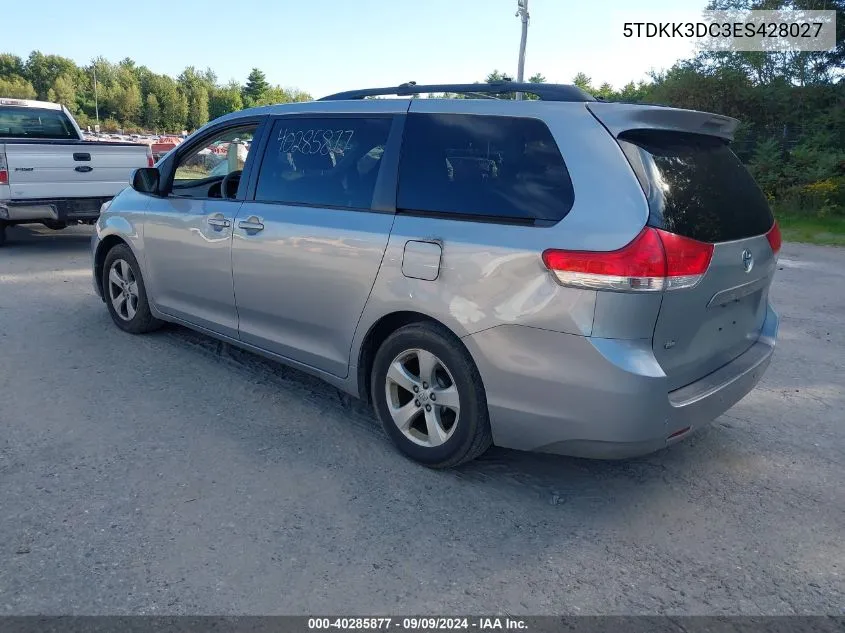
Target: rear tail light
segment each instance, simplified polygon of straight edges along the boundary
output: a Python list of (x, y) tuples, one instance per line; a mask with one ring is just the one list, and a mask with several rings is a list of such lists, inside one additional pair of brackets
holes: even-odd
[(766, 234), (767, 239), (771, 247), (774, 254), (776, 255), (778, 254), (782, 244), (782, 239), (780, 230), (776, 220), (772, 227)]
[(8, 185), (9, 181), (7, 167), (6, 157), (4, 153), (0, 152), (0, 185)]
[(656, 292), (694, 287), (707, 272), (715, 246), (647, 226), (633, 241), (619, 250), (607, 252), (547, 250), (543, 253), (543, 261), (561, 285), (578, 288), (627, 292)]

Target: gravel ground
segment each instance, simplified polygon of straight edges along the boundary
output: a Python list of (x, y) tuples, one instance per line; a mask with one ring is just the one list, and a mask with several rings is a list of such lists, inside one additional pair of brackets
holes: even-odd
[(493, 449), (483, 459), (456, 471), (432, 472), (407, 461), (393, 450), (367, 409), (312, 378), (174, 326), (141, 338), (120, 333), (91, 289), (87, 227), (58, 232), (15, 227), (0, 254), (0, 614), (305, 614), (309, 613), (714, 614), (844, 614), (845, 603), (845, 249), (785, 244), (773, 296), (782, 318), (779, 350), (761, 386), (707, 430), (665, 452), (625, 462), (595, 462)]

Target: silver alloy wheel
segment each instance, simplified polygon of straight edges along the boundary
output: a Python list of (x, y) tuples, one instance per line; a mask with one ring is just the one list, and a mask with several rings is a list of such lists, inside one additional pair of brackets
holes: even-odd
[(449, 370), (439, 358), (430, 352), (420, 349), (411, 349), (401, 353), (391, 363), (387, 372), (385, 384), (388, 409), (394, 422), (406, 438), (419, 445), (427, 447), (439, 446), (448, 440), (454, 432), (459, 421), (460, 401), (456, 384)]
[(116, 259), (111, 265), (108, 275), (108, 292), (109, 298), (116, 313), (122, 320), (129, 321), (134, 317), (137, 311), (139, 298), (138, 285), (129, 263), (122, 259)]

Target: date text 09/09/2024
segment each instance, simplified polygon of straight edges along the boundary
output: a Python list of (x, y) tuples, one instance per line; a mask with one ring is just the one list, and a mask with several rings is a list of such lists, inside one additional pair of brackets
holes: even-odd
[(315, 630), (385, 630), (394, 629), (414, 631), (447, 630), (523, 630), (527, 629), (525, 621), (518, 618), (502, 617), (375, 617), (317, 617), (308, 619), (308, 630)]

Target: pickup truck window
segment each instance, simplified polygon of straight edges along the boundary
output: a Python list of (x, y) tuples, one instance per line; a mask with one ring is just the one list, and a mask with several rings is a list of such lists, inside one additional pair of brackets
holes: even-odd
[(60, 110), (56, 110), (26, 107), (16, 107), (0, 106), (0, 138), (27, 138), (69, 140), (78, 140), (78, 135), (73, 125), (66, 115)]

